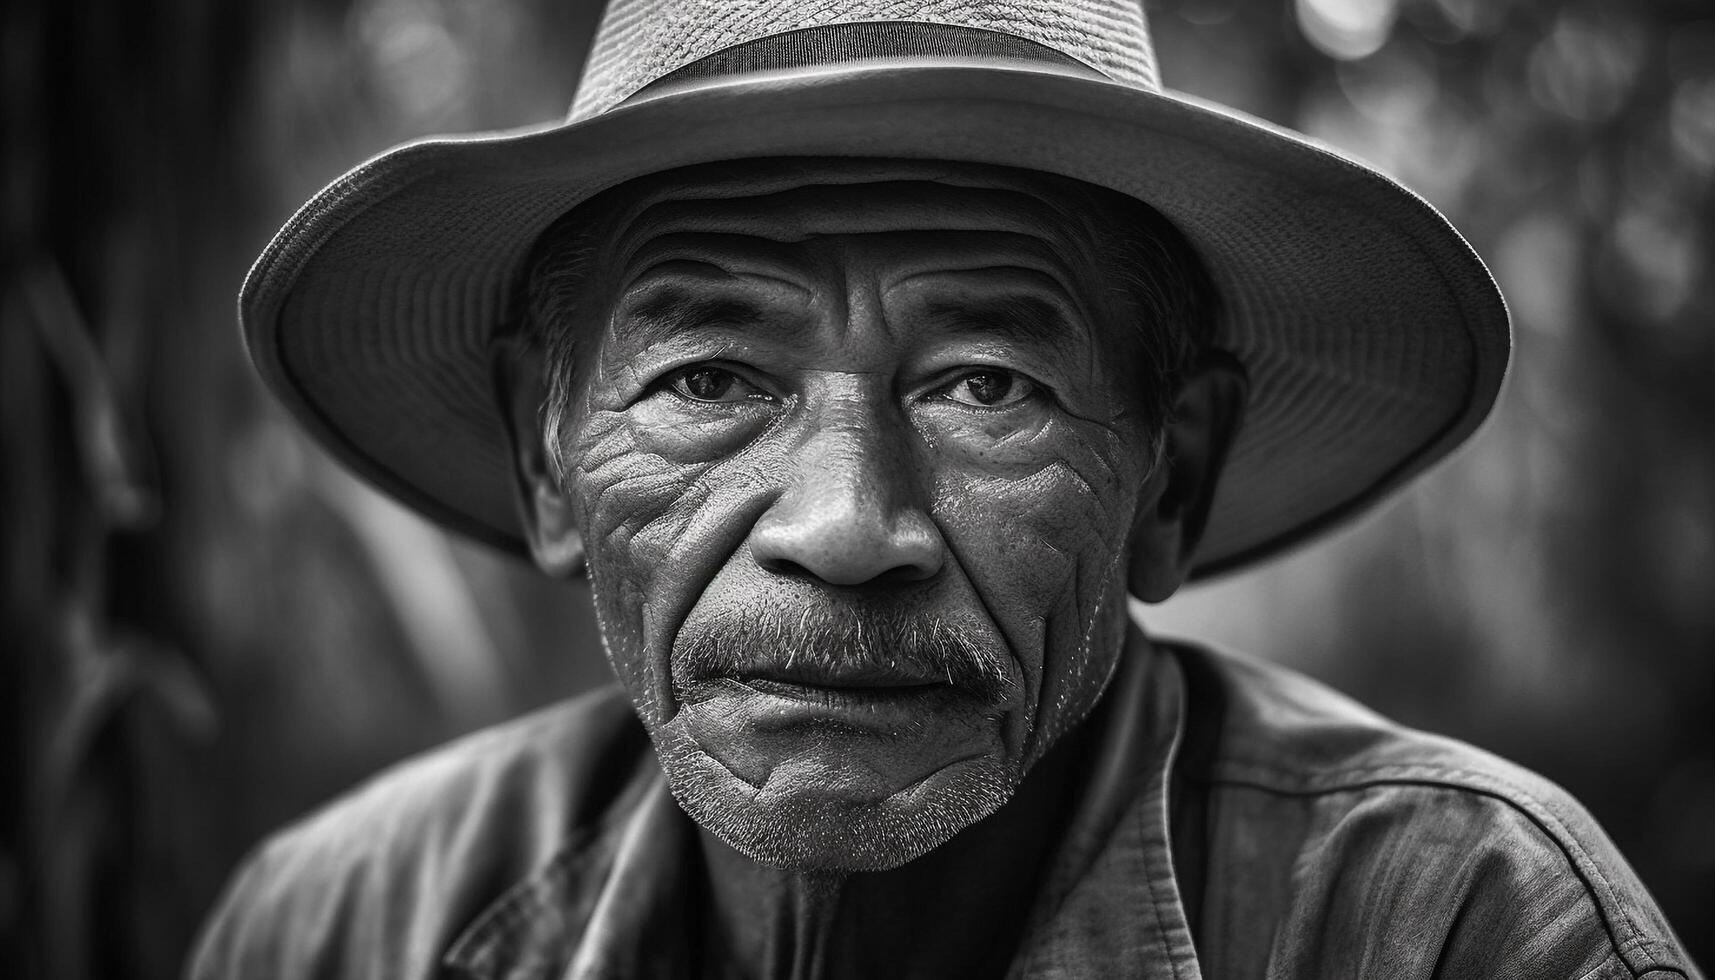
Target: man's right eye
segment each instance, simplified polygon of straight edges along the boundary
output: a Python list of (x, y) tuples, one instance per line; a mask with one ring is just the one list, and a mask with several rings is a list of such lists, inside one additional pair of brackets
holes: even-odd
[(770, 396), (732, 371), (706, 364), (698, 364), (680, 370), (666, 377), (666, 387), (687, 400), (706, 403), (727, 403), (756, 400), (769, 400)]

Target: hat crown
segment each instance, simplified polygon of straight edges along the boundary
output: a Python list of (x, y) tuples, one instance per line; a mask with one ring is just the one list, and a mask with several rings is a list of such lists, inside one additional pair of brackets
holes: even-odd
[[(1028, 51), (1039, 51), (1045, 64), (1074, 62), (1112, 80), (1156, 92), (1160, 87), (1142, 0), (837, 0), (610, 0), (597, 33), (569, 117), (573, 121), (600, 114), (680, 69), (733, 47), (796, 32), (839, 25), (921, 25), (924, 32), (983, 32), (1026, 43), (1005, 45), (1009, 59), (1034, 60)], [(816, 63), (830, 65), (877, 57), (923, 57), (921, 49), (895, 33), (893, 41), (858, 55), (847, 45), (824, 46)], [(803, 62), (772, 65), (737, 59), (717, 73), (734, 74), (733, 64), (750, 71), (803, 66)]]

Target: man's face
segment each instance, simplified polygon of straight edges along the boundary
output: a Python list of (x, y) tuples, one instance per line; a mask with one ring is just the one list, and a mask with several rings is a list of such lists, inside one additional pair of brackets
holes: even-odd
[(753, 181), (657, 186), (626, 213), (591, 264), (600, 337), (581, 336), (570, 420), (552, 453), (584, 542), (607, 653), (653, 738), (674, 793), (697, 822), (755, 860), (792, 868), (886, 869), (917, 857), (1004, 804), (1034, 761), (1096, 702), (1123, 644), (1128, 531), (1152, 491), (1153, 433), (1136, 389), (1137, 330), (1119, 290), (1107, 283), (1084, 217), (1063, 212), (1048, 179), (905, 164), (853, 164), (758, 171)]

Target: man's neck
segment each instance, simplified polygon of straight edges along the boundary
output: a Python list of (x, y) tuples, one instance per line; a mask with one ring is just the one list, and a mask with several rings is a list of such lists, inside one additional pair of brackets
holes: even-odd
[(1078, 797), (1091, 725), (1086, 721), (1067, 735), (1033, 768), (1010, 803), (924, 856), (891, 871), (858, 873), (790, 872), (757, 864), (704, 831), (700, 833), (709, 898), (704, 924), (704, 961), (715, 975), (803, 980), (852, 977), (1003, 976), (1015, 954), (1043, 876)]

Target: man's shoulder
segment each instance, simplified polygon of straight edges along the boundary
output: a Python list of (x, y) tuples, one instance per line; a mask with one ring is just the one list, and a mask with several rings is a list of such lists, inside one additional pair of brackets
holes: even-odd
[(1223, 782), (1249, 782), (1281, 792), (1310, 793), (1339, 790), (1376, 782), (1419, 781), (1516, 795), (1523, 799), (1568, 799), (1562, 789), (1533, 772), (1465, 742), (1400, 725), (1306, 674), (1237, 652), (1177, 642), (1171, 646), (1187, 674), (1198, 711), (1218, 725), (1218, 739), (1204, 763), (1210, 777)]
[[(1213, 881), (1247, 881), (1247, 888), (1222, 895), (1211, 928), (1227, 929), (1226, 917), (1278, 919), (1269, 949), (1252, 951), (1275, 962), (1347, 963), (1366, 975), (1386, 967), (1409, 971), (1410, 959), (1435, 953), (1440, 969), (1457, 968), (1463, 955), (1492, 975), (1503, 975), (1494, 951), (1508, 949), (1541, 975), (1642, 976), (1654, 969), (1691, 972), (1676, 938), (1635, 874), (1586, 809), (1558, 784), (1465, 742), (1400, 726), (1302, 674), (1232, 653), (1184, 645), (1175, 648), (1192, 690), (1194, 719), (1186, 735), (1191, 775), (1207, 792), (1212, 816), (1209, 871)], [(1406, 930), (1399, 943), (1354, 944), (1354, 936), (1380, 937), (1392, 930)]]
[[(206, 928), (193, 965), (193, 976), (319, 975), (335, 964), (352, 975), (425, 975), (469, 921), (515, 885), (548, 865), (568, 846), (626, 815), (628, 805), (657, 777), (648, 738), (618, 690), (604, 689), (463, 737), (393, 766), (270, 837), (247, 859)], [(386, 957), (387, 963), (361, 963), (352, 958)]]
[[(413, 836), (434, 832), (436, 826), (499, 818), (515, 825), (518, 817), (536, 813), (553, 825), (538, 828), (553, 835), (596, 819), (633, 776), (632, 767), (650, 749), (647, 737), (624, 694), (616, 687), (606, 687), (470, 733), (390, 766), (281, 832), (278, 839), (308, 846), (329, 838), (346, 845), (359, 827), (376, 831), (411, 830)], [(519, 806), (526, 812), (508, 812)]]

